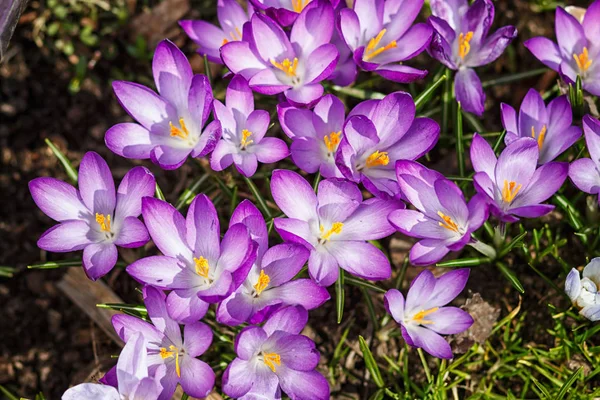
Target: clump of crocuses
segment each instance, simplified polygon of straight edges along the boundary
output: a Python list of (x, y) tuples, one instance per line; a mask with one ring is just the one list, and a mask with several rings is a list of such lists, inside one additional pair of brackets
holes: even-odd
[(578, 308), (581, 315), (592, 321), (600, 321), (600, 258), (594, 258), (586, 265), (583, 271), (583, 278), (581, 278), (579, 271), (573, 268), (567, 276), (565, 284), (565, 291), (571, 300), (574, 306)]
[(153, 195), (155, 188), (155, 178), (145, 167), (135, 167), (126, 174), (116, 191), (112, 174), (105, 160), (94, 152), (87, 152), (82, 160), (79, 169), (78, 184), (79, 190), (59, 179), (43, 177), (34, 179), (28, 184), (36, 205), (47, 215), (59, 223), (44, 233), (38, 241), (38, 247), (51, 252), (69, 252), (83, 250), (83, 264), (84, 270), (90, 279), (95, 280), (105, 275), (115, 266), (118, 256), (117, 247), (136, 248), (144, 245), (149, 239), (148, 230), (138, 218), (142, 210), (142, 197)]
[(449, 343), (440, 335), (456, 334), (467, 330), (474, 322), (472, 318), (467, 312), (456, 307), (445, 306), (460, 294), (466, 285), (469, 275), (470, 269), (459, 269), (447, 273), (437, 278), (428, 269), (421, 272), (412, 282), (406, 298), (397, 289), (392, 289), (387, 292), (384, 299), (386, 310), (401, 327), (402, 335), (407, 344), (414, 347), (421, 348), (433, 356), (445, 359), (452, 359), (452, 353)]
[(450, 1), (446, 0), (431, 0), (431, 7), (432, 15), (428, 21), (435, 32), (428, 51), (435, 58), (450, 69), (457, 71), (454, 80), (456, 99), (461, 105), (463, 109), (479, 116), (483, 115), (485, 103), (485, 94), (480, 80), (473, 68), (489, 64), (496, 60), (517, 35), (517, 29), (512, 26), (505, 26), (488, 36), (489, 31), (494, 19), (495, 9), (491, 0), (475, 0), (470, 6), (467, 0)]

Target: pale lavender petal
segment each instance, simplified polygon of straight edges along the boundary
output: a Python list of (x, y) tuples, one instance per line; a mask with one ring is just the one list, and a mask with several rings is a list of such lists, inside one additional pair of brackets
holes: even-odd
[(500, 28), (486, 39), (475, 55), (467, 60), (470, 67), (477, 67), (492, 63), (501, 55), (517, 35), (517, 29), (512, 26), (505, 26)]
[(251, 17), (252, 34), (257, 53), (264, 62), (269, 62), (273, 60), (281, 62), (285, 58), (293, 59), (294, 53), (290, 42), (285, 32), (271, 19), (263, 15), (256, 13)]
[(361, 27), (359, 19), (355, 11), (349, 8), (343, 8), (339, 13), (338, 20), (338, 24), (342, 38), (352, 51), (356, 50), (361, 45), (362, 39)]
[(401, 292), (396, 289), (391, 289), (386, 292), (384, 299), (384, 303), (386, 310), (398, 324), (404, 321), (404, 310), (405, 302), (404, 297)]
[(580, 275), (579, 271), (574, 268), (572, 268), (566, 278), (565, 283), (565, 291), (567, 295), (568, 295), (572, 302), (575, 302), (579, 296), (582, 288)]
[(415, 118), (411, 126), (402, 138), (391, 147), (387, 149), (389, 160), (415, 160), (421, 157), (432, 149), (438, 141), (440, 134), (440, 127), (434, 120), (427, 118)]
[(83, 383), (70, 388), (62, 395), (61, 400), (68, 400), (95, 399), (104, 400), (120, 400), (121, 396), (115, 387), (92, 383)]
[(524, 46), (530, 50), (534, 56), (544, 64), (555, 71), (559, 71), (559, 69), (562, 59), (558, 46), (552, 41), (545, 37), (535, 37), (524, 42)]
[(261, 346), (267, 339), (268, 335), (263, 328), (256, 326), (250, 326), (243, 329), (236, 337), (234, 347), (236, 353), (239, 358), (243, 360), (249, 360), (259, 351)]
[(217, 144), (211, 155), (211, 161), (210, 159), (211, 168), (215, 171), (221, 171), (229, 167), (233, 162), (233, 153), (235, 150), (234, 145), (224, 140), (220, 140)]
[(151, 150), (150, 157), (153, 163), (166, 170), (173, 170), (178, 168), (184, 163), (191, 152), (191, 149), (187, 148), (177, 148), (166, 145), (160, 145), (155, 147)]
[(51, 218), (57, 221), (63, 221), (79, 219), (83, 219), (89, 216), (90, 212), (84, 204), (78, 191), (73, 186), (54, 178), (44, 177), (36, 178), (29, 182), (29, 188), (33, 199), (37, 206), (47, 215)]
[(291, 280), (298, 273), (308, 260), (310, 253), (304, 246), (284, 243), (272, 247), (266, 251), (262, 259), (261, 268), (270, 278), (269, 286), (278, 286)]
[(507, 146), (499, 157), (495, 172), (495, 182), (499, 185), (503, 185), (505, 181), (510, 182), (514, 182), (518, 185), (523, 185), (523, 190), (531, 179), (535, 172), (538, 159), (539, 151), (537, 141), (532, 138), (521, 138)]
[[(313, 120), (313, 114), (310, 110), (297, 108), (287, 103), (281, 103), (277, 105), (278, 118), (282, 129), (287, 136), (293, 139), (296, 137), (308, 137), (313, 138), (317, 135), (312, 122)], [(323, 99), (327, 97), (326, 95)]]
[(285, 368), (277, 368), (276, 373), (281, 377), (282, 373), (284, 369), (292, 369), (298, 371), (307, 371), (314, 370), (318, 364), (320, 356), (315, 347), (315, 343), (307, 337), (302, 335), (291, 335), (282, 331), (275, 331), (269, 338), (267, 342), (262, 346), (280, 355), (282, 364)]
[(600, 305), (589, 305), (580, 310), (580, 314), (588, 319), (593, 322), (600, 320)]
[(240, 223), (244, 224), (248, 229), (252, 240), (258, 244), (258, 260), (262, 259), (264, 253), (267, 249), (268, 245), (268, 234), (265, 220), (261, 213), (258, 209), (251, 201), (246, 199), (241, 202), (236, 208), (230, 218), (230, 226)]
[(357, 185), (349, 181), (335, 179), (319, 181), (317, 194), (318, 206), (318, 213), (321, 223), (328, 222), (328, 223), (343, 222), (355, 211), (362, 201), (362, 195)]
[(585, 33), (589, 41), (595, 41), (600, 35), (600, 29), (598, 25), (598, 21), (600, 21), (600, 3), (594, 0), (590, 5), (585, 12), (582, 24)]
[(444, 240), (449, 238), (453, 234), (449, 230), (442, 227), (438, 221), (427, 217), (420, 212), (413, 210), (397, 210), (390, 213), (388, 218), (392, 225), (399, 231), (408, 236), (419, 238), (427, 238)]
[(218, 0), (217, 5), (217, 16), (221, 27), (233, 37), (239, 36), (239, 32), (243, 27), (245, 23), (249, 20), (248, 15), (253, 13), (250, 6), (247, 13), (236, 0)]
[(334, 44), (324, 44), (311, 52), (306, 61), (305, 80), (308, 83), (317, 83), (329, 77), (333, 72), (339, 58), (339, 53)]
[(300, 244), (310, 249), (311, 249), (318, 243), (312, 232), (307, 221), (291, 218), (274, 218), (274, 225), (276, 230), (285, 242), (290, 242)]
[(386, 25), (386, 33), (382, 39), (383, 43), (387, 43), (386, 39), (393, 40), (400, 38), (405, 39), (404, 35), (411, 26), (420, 12), (424, 2), (423, 0), (404, 0), (393, 2), (388, 0), (384, 6), (384, 20), (389, 17), (389, 21)]
[[(397, 41), (397, 47), (385, 51), (379, 55), (372, 58), (372, 62), (381, 64), (385, 64), (399, 62), (411, 59), (424, 51), (429, 44), (431, 40), (433, 32), (432, 27), (424, 23), (417, 23), (410, 27), (410, 29), (401, 37)], [(391, 34), (389, 37), (387, 30), (386, 33), (382, 39), (382, 43), (386, 43), (386, 36), (393, 40)]]
[(276, 331), (283, 331), (292, 334), (299, 334), (307, 323), (308, 319), (308, 312), (301, 306), (288, 306), (277, 311), (270, 317), (264, 325), (263, 328), (267, 335), (271, 335)]
[(218, 216), (215, 207), (209, 198), (204, 194), (199, 194), (194, 199), (189, 207), (186, 219), (186, 242), (192, 246), (196, 258), (201, 256), (209, 260), (218, 260), (220, 253), (220, 228)]
[(448, 247), (446, 247), (445, 242), (437, 239), (424, 239), (414, 244), (410, 252), (410, 262), (414, 265), (421, 266), (425, 266), (434, 264), (441, 260), (449, 251)]
[(507, 132), (518, 133), (519, 131), (517, 123), (517, 114), (515, 109), (509, 105), (505, 103), (501, 103), (501, 113), (502, 123), (504, 128)]
[(383, 26), (384, 1), (378, 0), (355, 0), (353, 8), (358, 17), (364, 38), (369, 39), (376, 36), (381, 30)]
[(270, 124), (270, 116), (268, 112), (264, 110), (255, 110), (249, 114), (246, 123), (246, 127), (252, 134), (251, 138), (257, 143), (261, 142)]
[(236, 41), (225, 44), (221, 49), (221, 56), (226, 66), (235, 74), (240, 74), (248, 80), (258, 73), (266, 68), (265, 64), (252, 52), (249, 42)]
[(179, 324), (168, 315), (166, 304), (166, 295), (160, 290), (146, 285), (143, 289), (144, 304), (145, 304), (150, 318), (154, 326), (176, 345), (181, 343), (181, 333)]
[(349, 143), (354, 154), (361, 155), (369, 151), (374, 151), (375, 147), (379, 144), (380, 138), (379, 140), (377, 129), (372, 121), (368, 117), (361, 115), (356, 115), (348, 118), (344, 126), (344, 136), (342, 143), (347, 142)]
[(139, 318), (133, 316), (121, 314), (115, 314), (111, 320), (114, 330), (125, 343), (138, 332), (142, 334), (148, 343), (148, 348), (154, 348), (158, 349), (156, 343), (161, 343), (163, 339), (164, 334), (158, 330), (155, 326)]
[(327, 301), (330, 297), (328, 291), (323, 287), (318, 285), (310, 279), (298, 279), (284, 283), (278, 287), (269, 290), (263, 293), (266, 300), (278, 300), (282, 303), (288, 305), (299, 305), (308, 310), (311, 310), (319, 307)]
[(44, 233), (37, 242), (37, 246), (44, 250), (52, 252), (67, 252), (81, 250), (92, 243), (90, 232), (90, 228), (87, 222), (78, 220), (67, 220), (51, 228)]
[(111, 127), (106, 133), (105, 138), (105, 143), (111, 151), (123, 157), (133, 159), (149, 159), (152, 148), (156, 146), (160, 142), (157, 137), (152, 135), (146, 128), (136, 123), (121, 123)]
[(187, 324), (195, 322), (203, 318), (208, 310), (209, 305), (210, 304), (199, 299), (196, 290), (192, 289), (188, 290), (172, 290), (167, 297), (167, 309), (170, 316), (172, 318), (180, 323)]
[(426, 301), (423, 305), (425, 309), (436, 307), (441, 307), (447, 304), (459, 295), (464, 290), (470, 274), (470, 270), (466, 268), (453, 270), (444, 274), (436, 279), (435, 286), (429, 293)]
[(154, 242), (158, 248), (164, 255), (187, 260), (192, 260), (192, 252), (186, 242), (186, 222), (182, 215), (170, 204), (164, 201), (148, 197), (142, 198), (142, 214), (147, 228)]
[(539, 163), (542, 164), (549, 162), (553, 160), (569, 148), (580, 138), (582, 133), (580, 128), (577, 126), (571, 126), (561, 131), (557, 131), (553, 130), (548, 132), (544, 140), (540, 154)]
[(475, 71), (469, 68), (465, 68), (459, 70), (455, 77), (454, 85), (455, 84), (456, 99), (464, 110), (479, 116), (483, 114), (485, 106), (485, 99), (486, 97), (480, 80)]
[(272, 175), (271, 184), (271, 192), (276, 203), (283, 213), (290, 218), (299, 219), (304, 221), (308, 221), (316, 216), (317, 198), (312, 188), (308, 182), (298, 174), (294, 172), (286, 170), (275, 170)]
[[(247, 262), (253, 247), (248, 230), (244, 224), (235, 224), (229, 228), (225, 234), (221, 243), (221, 251), (218, 264), (218, 268), (232, 272), (244, 266)], [(203, 237), (198, 237), (200, 241)], [(250, 265), (253, 261), (253, 258), (250, 262)]]
[(452, 359), (452, 352), (450, 346), (443, 337), (431, 330), (423, 327), (410, 325), (406, 328), (408, 333), (413, 341), (415, 347), (421, 348), (433, 356), (444, 359)]
[(172, 257), (164, 256), (150, 256), (138, 260), (128, 266), (127, 271), (134, 279), (140, 282), (160, 288), (171, 289), (186, 289), (194, 286), (195, 276), (194, 272), (190, 269), (181, 266), (178, 260)]
[[(241, 75), (235, 75), (232, 79), (227, 88), (226, 97), (226, 104), (228, 109), (238, 111), (243, 116), (247, 117), (254, 109), (254, 97), (246, 79)], [(235, 5), (239, 7), (239, 5), (234, 1)], [(253, 129), (250, 130), (254, 133)]]
[(79, 169), (79, 173), (78, 184), (82, 200), (89, 210), (101, 214), (108, 215), (112, 214), (115, 208), (116, 198), (114, 181), (110, 170), (105, 160), (94, 152), (87, 152), (82, 159)]
[(596, 119), (589, 115), (585, 115), (583, 119), (583, 128), (585, 135), (585, 139), (588, 151), (589, 151), (591, 158), (597, 166), (600, 166), (600, 122)]
[(213, 334), (211, 328), (203, 322), (196, 322), (191, 324), (186, 324), (184, 327), (184, 347), (187, 355), (193, 357), (197, 357), (203, 354), (211, 345), (213, 338)]
[(161, 96), (167, 100), (178, 109), (185, 109), (192, 79), (193, 73), (188, 60), (183, 53), (175, 44), (168, 40), (163, 40), (158, 45), (155, 51), (152, 64), (155, 84)]
[(318, 285), (326, 287), (332, 285), (338, 278), (339, 272), (338, 261), (326, 250), (320, 247), (315, 250), (311, 251), (308, 268), (310, 276)]
[(87, 276), (92, 280), (96, 280), (105, 275), (115, 266), (118, 258), (118, 252), (116, 246), (113, 244), (108, 244), (94, 243), (85, 247), (83, 253), (83, 266)]
[(369, 199), (361, 204), (344, 222), (341, 234), (332, 238), (332, 240), (376, 240), (381, 239), (390, 235), (394, 232), (394, 228), (388, 221), (388, 215), (404, 205), (402, 203), (394, 201), (377, 199)]
[(574, 161), (569, 167), (569, 177), (577, 188), (582, 191), (591, 194), (595, 194), (600, 192), (600, 174), (595, 163), (590, 158), (583, 158)]
[(327, 156), (323, 155), (323, 151), (321, 142), (311, 137), (297, 137), (292, 142), (290, 148), (292, 161), (302, 170), (309, 173), (316, 173), (324, 162)]
[(233, 398), (241, 398), (249, 392), (253, 385), (255, 378), (249, 362), (236, 357), (228, 366), (223, 375), (222, 382), (223, 392), (227, 395)]
[(250, 177), (254, 175), (258, 167), (258, 161), (256, 155), (251, 153), (233, 153), (232, 156), (234, 164), (236, 168), (242, 175), (246, 177)]
[(493, 178), (495, 177), (495, 170), (497, 162), (496, 156), (492, 148), (484, 138), (477, 134), (475, 134), (470, 149), (470, 154), (471, 162), (475, 171), (485, 173), (488, 177)]
[(299, 46), (302, 50), (302, 54), (309, 54), (322, 45), (330, 42), (334, 28), (334, 11), (329, 2), (310, 2), (302, 11), (296, 20), (291, 30), (290, 39), (293, 44)]
[(559, 48), (563, 57), (571, 59), (572, 55), (581, 53), (583, 47), (587, 45), (587, 40), (582, 26), (577, 19), (564, 10), (562, 7), (557, 7), (556, 11), (555, 28)]
[(207, 55), (209, 61), (221, 64), (222, 63), (219, 51), (224, 41), (230, 39), (224, 31), (216, 26), (205, 21), (199, 20), (180, 20), (179, 24), (186, 34), (199, 46), (198, 51), (201, 55)]
[(125, 218), (130, 216), (137, 217), (142, 213), (142, 198), (147, 196), (152, 197), (155, 191), (155, 179), (152, 173), (146, 167), (135, 167), (126, 174), (120, 184), (117, 191), (116, 206), (115, 214), (117, 218)]
[(427, 316), (427, 320), (433, 322), (427, 325), (428, 328), (440, 334), (457, 334), (465, 331), (473, 324), (474, 320), (467, 312), (456, 307), (444, 307)]
[(422, 70), (411, 67), (407, 65), (400, 64), (390, 63), (378, 67), (375, 72), (384, 78), (390, 80), (394, 82), (403, 83), (410, 83), (426, 77), (429, 71), (425, 70)]
[(537, 136), (543, 128), (548, 122), (548, 115), (544, 101), (539, 93), (534, 89), (530, 89), (523, 100), (519, 113), (518, 123), (519, 122), (519, 132), (521, 136), (525, 136), (527, 137), (531, 136), (532, 128)]
[(334, 256), (340, 267), (352, 274), (365, 279), (374, 281), (388, 279), (391, 275), (391, 268), (389, 260), (382, 251), (373, 245), (367, 242), (357, 241), (331, 241), (326, 247), (330, 254)]
[(114, 242), (118, 246), (128, 248), (136, 248), (142, 246), (149, 241), (150, 237), (145, 225), (136, 217), (131, 216), (124, 219), (122, 222)]
[(204, 125), (206, 122), (212, 109), (213, 96), (211, 87), (207, 77), (204, 75), (195, 75), (192, 79), (188, 94), (186, 91), (188, 108), (191, 116), (197, 124)]
[(254, 146), (252, 150), (259, 162), (264, 163), (274, 163), (278, 161), (282, 160), (287, 157), (291, 153), (288, 149), (287, 144), (282, 140), (278, 138), (268, 137), (262, 139), (260, 143)]
[(313, 103), (319, 100), (323, 94), (324, 90), (322, 85), (318, 83), (311, 84), (307, 84), (299, 88), (295, 89), (287, 90), (285, 93), (286, 99), (291, 103), (297, 106), (309, 106)]
[(215, 374), (208, 364), (191, 356), (186, 355), (181, 358), (181, 371), (180, 384), (185, 393), (196, 398), (203, 398), (209, 395), (214, 386), (215, 380)]
[(252, 76), (249, 80), (250, 87), (256, 92), (266, 95), (275, 95), (283, 92), (292, 88), (287, 84), (281, 82), (278, 77), (273, 68), (269, 68), (261, 71)]
[(330, 398), (330, 391), (328, 382), (326, 378), (316, 371), (298, 371), (291, 368), (278, 368), (279, 382), (283, 391), (292, 398), (303, 399), (326, 400)]

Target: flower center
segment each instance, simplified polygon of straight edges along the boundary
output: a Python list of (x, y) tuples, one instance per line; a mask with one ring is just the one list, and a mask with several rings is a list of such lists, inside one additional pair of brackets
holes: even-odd
[[(545, 137), (547, 130), (547, 126), (545, 125), (544, 124), (538, 136), (537, 137), (538, 146), (540, 150), (541, 150)], [(531, 130), (531, 137), (535, 139), (536, 137), (535, 133), (535, 129), (532, 125)]]
[(278, 69), (282, 71), (289, 77), (296, 77), (296, 71), (298, 64), (298, 58), (294, 58), (291, 62), (289, 58), (286, 58), (280, 63), (273, 59), (270, 60), (271, 64)]
[(440, 211), (437, 213), (440, 218), (442, 218), (443, 222), (439, 222), (440, 226), (452, 231), (459, 233), (459, 229), (457, 224), (456, 224), (452, 218), (444, 214)]
[(275, 364), (278, 366), (282, 365), (281, 364), (281, 358), (279, 354), (275, 353), (262, 353), (263, 361), (273, 372), (276, 372)]
[[(241, 41), (242, 39), (242, 33), (241, 33), (239, 28), (237, 27), (235, 27), (235, 31), (230, 31), (230, 36), (233, 42), (234, 41)], [(230, 41), (226, 38), (224, 38), (222, 44), (222, 46), (226, 44)]]
[(584, 47), (582, 53), (578, 54), (573, 54), (573, 57), (581, 73), (585, 73), (590, 67), (592, 64), (593, 60), (589, 59), (589, 55), (587, 47)]
[(270, 278), (269, 275), (265, 274), (263, 269), (262, 271), (261, 269), (259, 277), (256, 284), (253, 286), (255, 290), (256, 294), (256, 296), (260, 295), (267, 287), (270, 282)]
[(249, 139), (253, 133), (246, 129), (245, 128), (242, 132), (242, 138), (240, 143), (241, 147), (242, 151), (243, 150), (249, 145), (253, 143), (254, 143), (252, 139)]
[(427, 310), (422, 310), (414, 315), (412, 319), (413, 321), (423, 325), (428, 324), (432, 324), (435, 322), (430, 320), (425, 320), (424, 318), (428, 315), (435, 312), (439, 309), (439, 307), (435, 307)]
[(342, 230), (344, 224), (340, 222), (335, 222), (334, 224), (333, 222), (331, 229), (325, 232), (325, 228), (321, 225), (320, 227), (320, 231), (321, 235), (319, 241), (320, 242), (324, 242), (328, 241), (333, 234), (339, 234), (343, 231)]
[(111, 219), (110, 214), (105, 215), (103, 214), (96, 213), (96, 221), (99, 225), (102, 232), (111, 232)]
[(378, 47), (379, 43), (386, 32), (386, 29), (384, 29), (379, 32), (377, 36), (371, 39), (364, 50), (363, 59), (367, 61), (388, 50), (397, 47), (397, 44), (395, 40), (392, 41), (386, 45), (382, 47)]
[(195, 264), (195, 270), (198, 275), (204, 278), (208, 279), (209, 277), (209, 269), (210, 271), (209, 263), (207, 259), (201, 256), (200, 258), (194, 258), (193, 260)]
[(389, 159), (388, 154), (389, 153), (385, 152), (376, 151), (373, 153), (367, 158), (366, 163), (366, 168), (370, 168), (378, 166), (383, 166), (388, 165), (390, 160)]
[(176, 372), (178, 377), (181, 377), (181, 372), (179, 360), (180, 353), (178, 348), (173, 345), (168, 346), (170, 351), (169, 351), (164, 347), (160, 348), (160, 355), (163, 360), (166, 359), (173, 357), (175, 358)]
[(505, 203), (511, 203), (514, 199), (522, 187), (522, 185), (517, 183), (513, 181), (504, 180), (504, 182), (502, 192), (502, 197)]
[(470, 31), (465, 34), (464, 33), (460, 33), (459, 38), (459, 53), (460, 57), (464, 60), (464, 59), (469, 53), (471, 49), (470, 42), (472, 40), (473, 36), (473, 31)]
[(293, 10), (297, 13), (299, 13), (309, 4), (311, 0), (293, 0), (291, 1)]
[(170, 136), (173, 137), (178, 137), (185, 140), (189, 138), (189, 132), (186, 126), (185, 122), (183, 118), (179, 118), (179, 123), (180, 127), (175, 127), (171, 121), (169, 122), (170, 130)]
[(336, 151), (337, 147), (341, 140), (341, 131), (337, 131), (339, 132), (332, 132), (328, 135), (325, 135), (323, 139), (326, 146), (328, 150), (329, 154), (333, 154)]

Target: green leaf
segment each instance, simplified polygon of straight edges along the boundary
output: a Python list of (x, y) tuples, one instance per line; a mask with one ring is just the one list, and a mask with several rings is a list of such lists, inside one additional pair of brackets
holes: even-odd
[(471, 258), (467, 258), (451, 260), (435, 264), (438, 267), (463, 267), (478, 266), (478, 265), (490, 263), (490, 258), (484, 257), (475, 257)]
[(524, 72), (500, 77), (500, 78), (493, 79), (482, 82), (483, 88), (485, 88), (497, 85), (509, 83), (540, 75), (548, 71), (546, 67)]
[(6, 396), (7, 400), (20, 400), (14, 395), (7, 389), (2, 385), (0, 385), (0, 392)]
[(206, 53), (204, 56), (204, 62), (205, 74), (208, 80), (210, 86), (212, 86), (212, 80), (210, 66)]
[(97, 304), (96, 307), (106, 309), (110, 309), (126, 313), (137, 316), (141, 318), (145, 318), (148, 315), (146, 307), (143, 305), (128, 304), (120, 303), (103, 303), (101, 304)]
[(244, 179), (246, 183), (256, 199), (260, 207), (264, 213), (266, 218), (268, 219), (272, 218), (272, 215), (268, 206), (265, 200), (258, 189), (254, 183), (250, 178), (244, 177)]
[(78, 180), (78, 173), (67, 158), (54, 144), (51, 140), (46, 138), (45, 142), (57, 158), (62, 165), (73, 184), (76, 184)]
[(429, 101), (437, 89), (448, 79), (448, 75), (442, 75), (439, 79), (432, 84), (418, 96), (415, 99), (414, 103), (415, 103), (416, 110), (417, 114), (421, 108)]
[(582, 371), (583, 371), (583, 366), (581, 366), (574, 372), (571, 375), (561, 388), (556, 397), (556, 400), (562, 400), (566, 394), (567, 392), (577, 379)]
[(175, 206), (178, 211), (185, 206), (187, 202), (194, 198), (194, 196), (198, 193), (201, 186), (209, 177), (209, 174), (204, 174), (194, 182), (187, 188), (184, 191), (180, 196)]
[(158, 184), (159, 183), (156, 183), (155, 190), (155, 194), (156, 198), (160, 199), (161, 200), (165, 201), (165, 197), (163, 193)]
[(189, 399), (189, 395), (186, 393), (184, 393), (181, 398), (181, 400), (187, 400)]
[(40, 393), (36, 394), (35, 399), (36, 400), (46, 400), (45, 396), (42, 392), (38, 392)]
[(385, 384), (383, 379), (379, 368), (363, 336), (359, 336), (359, 344), (367, 368), (370, 373), (372, 378), (374, 382), (379, 388), (384, 388)]
[(457, 159), (460, 177), (465, 177), (465, 167), (464, 150), (463, 133), (462, 110), (461, 105), (462, 104), (458, 103), (455, 118), (456, 149), (457, 155)]
[(369, 400), (380, 400), (384, 399), (385, 394), (385, 390), (383, 389), (378, 389), (373, 395), (369, 397)]
[(502, 258), (508, 254), (513, 248), (521, 243), (523, 238), (527, 235), (528, 231), (526, 231), (513, 238), (513, 240), (501, 251), (500, 252), (498, 258)]
[(26, 267), (29, 269), (54, 269), (64, 267), (82, 267), (82, 259), (73, 259), (75, 260), (53, 261), (32, 264)]
[(340, 269), (338, 278), (335, 285), (336, 299), (337, 323), (340, 324), (342, 320), (344, 307), (345, 298), (344, 283), (344, 270)]
[(384, 94), (377, 92), (371, 91), (355, 88), (347, 87), (343, 87), (335, 85), (331, 86), (331, 88), (333, 91), (363, 100), (372, 99), (382, 99), (386, 96)]
[(441, 135), (444, 135), (448, 133), (448, 129), (450, 112), (450, 106), (452, 98), (452, 70), (447, 69), (445, 75), (446, 76), (445, 83), (444, 92), (442, 98), (442, 114)]
[(361, 279), (350, 276), (348, 276), (344, 278), (344, 282), (357, 287), (371, 290), (375, 291), (379, 293), (386, 293), (386, 290), (377, 286), (374, 284)]
[(511, 269), (501, 262), (497, 262), (496, 264), (499, 269), (506, 279), (521, 293), (525, 293), (524, 287), (523, 286), (517, 277)]
[(15, 272), (16, 272), (16, 268), (15, 267), (5, 266), (0, 266), (0, 277), (8, 278), (12, 278), (13, 277)]

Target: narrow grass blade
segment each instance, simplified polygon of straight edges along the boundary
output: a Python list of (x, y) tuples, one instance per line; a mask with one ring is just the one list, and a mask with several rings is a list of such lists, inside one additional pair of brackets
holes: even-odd
[(483, 89), (492, 86), (514, 82), (539, 75), (541, 75), (549, 70), (546, 68), (541, 68), (530, 71), (523, 72), (501, 77), (499, 78), (489, 80), (482, 82)]
[(441, 135), (448, 134), (448, 130), (450, 110), (450, 106), (452, 98), (452, 82), (453, 84), (452, 75), (452, 71), (447, 68), (445, 76), (446, 76), (444, 88), (444, 92), (442, 98), (442, 114)]
[(128, 304), (120, 303), (104, 303), (100, 304), (97, 304), (96, 307), (106, 309), (110, 309), (122, 312), (127, 312), (143, 317), (147, 316), (147, 310), (145, 306), (141, 305)]
[(456, 145), (457, 159), (459, 171), (459, 176), (464, 178), (465, 174), (464, 146), (463, 139), (463, 130), (462, 113), (462, 109), (460, 103), (458, 103), (457, 109), (455, 117), (455, 123)]
[(381, 293), (386, 293), (386, 290), (377, 286), (374, 284), (355, 277), (348, 276), (344, 278), (344, 282), (357, 287), (372, 290)]
[(0, 385), (0, 391), (5, 397), (6, 395), (7, 400), (20, 400), (14, 395), (7, 389), (2, 385)]
[(340, 324), (342, 320), (344, 307), (345, 298), (344, 283), (344, 270), (340, 269), (338, 278), (335, 285), (336, 299), (337, 324)]
[(499, 269), (504, 276), (521, 294), (525, 293), (524, 287), (523, 286), (517, 277), (511, 269), (507, 267), (504, 263), (500, 262), (495, 263)]
[(76, 184), (78, 180), (78, 173), (67, 158), (54, 144), (50, 139), (45, 139), (45, 142), (62, 165), (73, 184)]
[(204, 62), (205, 74), (209, 82), (209, 84), (212, 88), (212, 80), (210, 66), (206, 53), (203, 58), (204, 58)]
[(204, 174), (187, 188), (184, 191), (180, 196), (177, 202), (175, 207), (179, 210), (184, 207), (187, 203), (189, 201), (195, 197), (203, 183), (207, 180), (209, 176), (208, 174)]
[(158, 184), (159, 183), (156, 183), (155, 190), (155, 194), (156, 198), (160, 199), (161, 200), (165, 201), (165, 197), (163, 193)]
[(319, 183), (320, 183), (322, 177), (320, 171), (318, 171), (313, 182), (313, 189), (315, 193), (317, 192)]
[(82, 259), (73, 259), (75, 260), (53, 261), (38, 263), (27, 266), (28, 269), (54, 269), (64, 267), (78, 267), (82, 266)]
[(580, 374), (583, 370), (583, 366), (581, 366), (573, 373), (563, 385), (558, 393), (556, 397), (556, 400), (562, 400), (568, 391), (578, 378)]
[(423, 106), (431, 99), (433, 95), (440, 86), (448, 79), (448, 75), (442, 75), (439, 79), (432, 84), (418, 96), (415, 99), (415, 105), (417, 114)]
[(367, 368), (370, 373), (372, 378), (374, 382), (379, 388), (384, 388), (385, 384), (383, 379), (379, 368), (363, 336), (359, 336), (359, 344)]
[(344, 87), (334, 85), (330, 87), (333, 91), (363, 100), (372, 99), (382, 99), (386, 96), (384, 94), (377, 92), (360, 89), (356, 88)]
[(508, 254), (513, 248), (521, 243), (523, 239), (527, 234), (527, 231), (526, 231), (513, 238), (513, 240), (503, 249), (500, 252), (498, 258), (502, 258)]
[(452, 260), (447, 261), (435, 264), (438, 267), (467, 267), (476, 266), (489, 263), (491, 261), (490, 258), (484, 257), (475, 257), (471, 258), (467, 258)]
[(266, 218), (268, 219), (272, 218), (272, 215), (270, 210), (265, 200), (256, 186), (252, 180), (246, 177), (243, 178), (256, 199), (260, 207), (264, 213)]
[(8, 278), (12, 278), (13, 277), (15, 272), (16, 272), (16, 268), (8, 266), (0, 266), (0, 277)]

